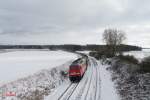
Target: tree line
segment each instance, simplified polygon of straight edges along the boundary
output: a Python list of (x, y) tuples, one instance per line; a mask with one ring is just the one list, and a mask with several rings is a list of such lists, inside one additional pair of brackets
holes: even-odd
[[(69, 44), (66, 44), (62, 45), (0, 45), (0, 49), (43, 49), (56, 50), (60, 49), (62, 50), (77, 51), (89, 50), (90, 51), (99, 51), (103, 50), (107, 48), (107, 45), (99, 45), (95, 44), (79, 45)], [(122, 51), (132, 51), (141, 50), (142, 48), (137, 46), (127, 45), (122, 44), (118, 46), (115, 46), (120, 49)]]

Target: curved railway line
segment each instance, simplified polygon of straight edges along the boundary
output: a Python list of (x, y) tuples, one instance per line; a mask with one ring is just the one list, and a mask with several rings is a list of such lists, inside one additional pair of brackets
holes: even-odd
[(92, 69), (90, 70), (92, 70), (89, 82), (87, 91), (85, 97), (85, 99), (83, 100), (87, 100), (88, 95), (91, 84), (93, 73), (93, 66), (92, 65), (94, 64), (91, 64)]
[(69, 100), (71, 96), (75, 90), (79, 83), (71, 83), (68, 87), (62, 94), (58, 99), (59, 100)]
[[(81, 82), (76, 83), (72, 83), (68, 84), (68, 85), (65, 89), (64, 87), (64, 91), (62, 91), (60, 95), (56, 97), (57, 99), (58, 100), (99, 100), (100, 98), (100, 78), (99, 74), (100, 75), (98, 70), (99, 70), (97, 61), (94, 59), (90, 57), (88, 57), (88, 66), (87, 71), (86, 71), (84, 76), (83, 77), (80, 81)], [(59, 89), (58, 92), (59, 94)]]

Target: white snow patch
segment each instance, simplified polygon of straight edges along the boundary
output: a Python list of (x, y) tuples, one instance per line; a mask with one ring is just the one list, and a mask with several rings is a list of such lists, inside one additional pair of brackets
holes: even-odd
[(52, 100), (56, 100), (61, 96), (64, 91), (65, 90), (66, 90), (71, 83), (69, 82), (71, 81), (67, 81), (65, 82), (60, 86), (56, 88), (52, 91), (50, 92), (53, 92), (49, 95), (44, 97), (44, 100), (50, 100), (51, 99)]
[(85, 51), (78, 51), (76, 52), (83, 53), (89, 55), (89, 53), (92, 51), (87, 51), (89, 50)]
[(100, 65), (99, 68), (100, 66), (100, 70), (101, 84), (101, 100), (120, 100), (119, 94), (117, 94), (117, 91), (114, 85), (114, 84), (111, 79), (111, 73), (105, 69), (109, 66), (107, 65)]
[(73, 60), (77, 58), (77, 55), (76, 55), (72, 53), (61, 51), (37, 51), (29, 50), (31, 51), (24, 50), (26, 51), (16, 51), (10, 52), (0, 53), (0, 86), (11, 81), (15, 80), (19, 78), (25, 77), (43, 69), (49, 69), (63, 64), (71, 60)]
[(4, 97), (3, 100), (13, 100), (10, 98), (15, 98), (11, 96), (11, 97), (5, 95), (6, 93), (11, 92), (16, 93), (16, 99), (12, 99), (15, 100), (38, 100), (43, 100), (44, 95), (47, 95), (47, 93), (51, 93), (51, 91), (52, 91), (64, 82), (66, 82), (68, 78), (64, 76), (62, 76), (61, 71), (63, 71), (67, 72), (70, 64), (71, 64), (72, 61), (70, 61), (66, 63), (57, 67), (49, 69), (39, 71), (39, 72), (34, 74), (34, 75), (23, 78), (12, 82), (8, 84), (4, 85), (1, 88), (0, 86), (0, 90), (2, 90), (0, 94), (0, 100), (2, 99), (1, 96)]
[(125, 52), (124, 55), (132, 55), (140, 61), (144, 58), (150, 56), (150, 49), (144, 49), (141, 51), (135, 51)]

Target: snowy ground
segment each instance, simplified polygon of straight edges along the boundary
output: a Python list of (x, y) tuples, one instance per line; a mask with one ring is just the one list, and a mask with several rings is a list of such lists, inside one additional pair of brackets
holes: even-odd
[(9, 52), (1, 53), (0, 54), (0, 85), (3, 85), (5, 83), (10, 82), (19, 78), (21, 78), (32, 74), (36, 72), (41, 70), (42, 69), (49, 69), (60, 65), (66, 63), (66, 62), (74, 59), (77, 58), (77, 55), (70, 53), (62, 51), (38, 51), (32, 50), (26, 51), (28, 50), (22, 51), (16, 51), (10, 52), (10, 49)]
[(85, 51), (78, 51), (76, 52), (83, 53), (89, 55), (89, 52), (92, 52), (87, 50)]
[[(49, 93), (55, 88), (62, 84), (62, 83), (66, 81), (66, 77), (62, 75), (62, 71), (67, 73), (70, 63), (77, 58), (77, 55), (75, 54), (62, 51), (51, 51), (43, 50), (45, 51), (29, 50), (30, 51), (24, 50), (20, 50), (22, 51), (14, 51), (10, 52), (6, 51), (0, 54), (0, 76), (1, 80), (0, 93), (0, 100), (12, 100), (13, 97), (13, 100), (42, 100), (43, 97)], [(15, 93), (15, 96), (5, 96), (8, 94), (6, 93), (11, 94), (11, 92)], [(5, 82), (10, 82), (4, 85)]]
[[(66, 72), (68, 71), (68, 67), (71, 63), (73, 61), (69, 61), (64, 64), (57, 67), (44, 70), (42, 70), (34, 74), (27, 77), (23, 78), (17, 80), (2, 86), (1, 88), (0, 86), (0, 100), (12, 100), (13, 97), (13, 100), (43, 100), (44, 95), (47, 95), (52, 92), (53, 88), (54, 89), (63, 83), (67, 80), (66, 76), (62, 75), (61, 71), (62, 72)], [(15, 94), (15, 96), (8, 96), (5, 94), (10, 92), (14, 92)]]
[(125, 52), (124, 55), (132, 55), (138, 59), (140, 61), (145, 57), (146, 57), (150, 56), (150, 49), (144, 49), (141, 51), (135, 51)]
[(100, 69), (101, 83), (101, 99), (99, 100), (120, 100), (120, 98), (115, 87), (115, 85), (112, 81), (111, 73), (107, 70), (106, 69), (110, 66), (108, 65), (100, 65)]
[(112, 66), (109, 67), (109, 69), (112, 73), (112, 75), (113, 79), (116, 84), (116, 87), (121, 97), (121, 100), (150, 100), (150, 73), (142, 73), (137, 70), (131, 70), (131, 67), (138, 66), (127, 62), (125, 62), (124, 61), (117, 59), (112, 59)]

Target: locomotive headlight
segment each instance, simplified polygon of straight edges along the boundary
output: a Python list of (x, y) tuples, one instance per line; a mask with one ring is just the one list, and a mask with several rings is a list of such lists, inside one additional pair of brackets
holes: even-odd
[(75, 74), (79, 74), (81, 73), (77, 73)]

